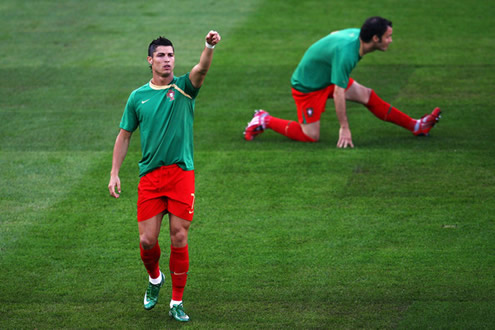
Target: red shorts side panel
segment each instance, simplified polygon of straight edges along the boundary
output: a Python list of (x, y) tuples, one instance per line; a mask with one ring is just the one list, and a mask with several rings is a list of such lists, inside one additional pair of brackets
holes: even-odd
[[(326, 103), (329, 98), (333, 98), (333, 96), (335, 85), (331, 85), (319, 90), (307, 93), (300, 92), (292, 88), (292, 94), (297, 107), (298, 119), (299, 123), (307, 124), (319, 121), (323, 112), (325, 112)], [(349, 78), (348, 87), (347, 85), (346, 90), (350, 88), (350, 87), (354, 81), (352, 78)]]
[(194, 213), (194, 203), (195, 193), (194, 171), (185, 171), (177, 165), (170, 165), (160, 167), (141, 177), (138, 187), (137, 215), (138, 221), (144, 221), (164, 211), (175, 215), (186, 220), (192, 221)]

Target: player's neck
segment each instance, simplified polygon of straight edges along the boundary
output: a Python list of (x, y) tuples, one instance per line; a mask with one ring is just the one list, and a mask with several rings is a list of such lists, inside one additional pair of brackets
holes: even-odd
[(367, 43), (363, 42), (360, 38), (360, 43), (359, 56), (362, 57), (368, 53), (369, 53), (375, 50), (372, 44), (371, 43)]
[(171, 83), (174, 77), (173, 74), (171, 74), (167, 76), (166, 77), (155, 74), (153, 74), (151, 81), (152, 84), (158, 86), (163, 86), (167, 85)]

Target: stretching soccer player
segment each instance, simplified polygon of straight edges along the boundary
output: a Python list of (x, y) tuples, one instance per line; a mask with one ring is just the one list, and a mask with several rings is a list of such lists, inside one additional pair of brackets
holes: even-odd
[(175, 64), (174, 48), (170, 40), (160, 37), (152, 41), (149, 46), (147, 59), (152, 72), (152, 79), (148, 83), (132, 92), (129, 97), (120, 124), (121, 129), (117, 137), (113, 152), (112, 166), (108, 188), (111, 196), (118, 198), (121, 192), (119, 171), (127, 153), (132, 133), (139, 127), (142, 155), (139, 167), (140, 182), (138, 188), (137, 217), (140, 241), (141, 258), (149, 275), (149, 282), (144, 297), (144, 308), (150, 310), (156, 305), (160, 289), (166, 279), (159, 266), (161, 251), (158, 240), (163, 217), (168, 213), (171, 245), (169, 264), (172, 286), (172, 294), (169, 315), (179, 321), (186, 322), (190, 319), (184, 310), (182, 300), (189, 268), (188, 234), (194, 211), (195, 190), (194, 182), (193, 145), (193, 120), (196, 97), (203, 83), (212, 61), (214, 48), (221, 38), (217, 31), (210, 31), (205, 37), (205, 47), (198, 62), (189, 73), (176, 78), (173, 73)]
[(248, 142), (268, 128), (291, 139), (304, 142), (315, 142), (319, 140), (320, 134), (320, 119), (328, 98), (333, 98), (338, 120), (340, 124), (339, 137), (337, 144), (338, 148), (354, 147), (346, 111), (346, 100), (363, 104), (379, 119), (393, 123), (411, 131), (415, 136), (428, 135), (432, 127), (438, 122), (441, 112), (439, 108), (435, 108), (432, 113), (424, 116), (417, 120), (410, 117), (380, 98), (373, 90), (362, 85), (350, 78), (351, 72), (364, 55), (376, 50), (386, 51), (392, 41), (392, 24), (389, 20), (379, 17), (370, 17), (364, 23), (360, 29), (347, 29), (334, 32), (316, 42), (307, 50), (291, 78), (292, 94), (296, 104), (298, 116), (298, 122), (272, 117), (267, 111), (257, 110), (244, 132), (244, 137)]

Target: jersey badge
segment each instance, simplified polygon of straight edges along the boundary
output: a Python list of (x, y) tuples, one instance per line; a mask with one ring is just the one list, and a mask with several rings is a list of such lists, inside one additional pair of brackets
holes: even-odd
[(307, 117), (312, 117), (313, 115), (313, 108), (307, 108), (306, 111)]
[(175, 91), (172, 89), (168, 91), (167, 94), (167, 98), (169, 98), (172, 102), (175, 98)]

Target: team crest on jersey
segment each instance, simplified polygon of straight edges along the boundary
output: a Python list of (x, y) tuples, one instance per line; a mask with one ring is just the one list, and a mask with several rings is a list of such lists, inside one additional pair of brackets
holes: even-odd
[(312, 117), (314, 110), (313, 112), (313, 108), (307, 108), (306, 111), (306, 113), (308, 117)]
[(167, 93), (167, 98), (169, 98), (172, 102), (175, 98), (175, 92), (173, 89), (171, 91), (170, 89)]

